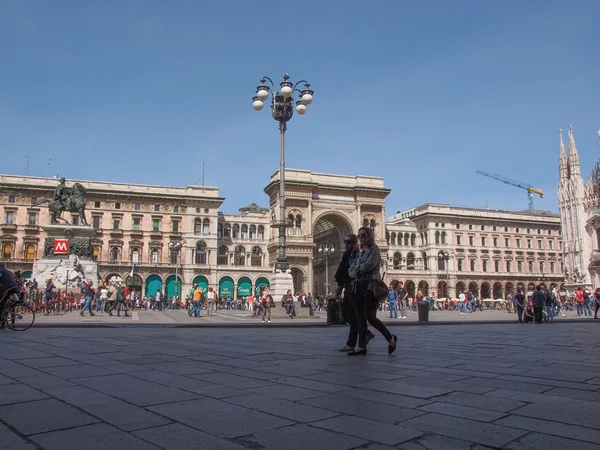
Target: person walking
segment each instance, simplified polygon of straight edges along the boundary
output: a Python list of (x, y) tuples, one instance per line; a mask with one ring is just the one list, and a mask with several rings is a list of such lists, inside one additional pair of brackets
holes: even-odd
[(551, 291), (546, 291), (545, 294), (545, 305), (547, 317), (547, 321), (550, 323), (553, 323), (555, 306), (555, 299), (554, 299)]
[(407, 317), (406, 313), (407, 309), (408, 290), (404, 287), (403, 282), (399, 282), (398, 285), (398, 304), (400, 312), (400, 318), (402, 319), (406, 319)]
[(80, 315), (83, 316), (86, 308), (89, 312), (90, 317), (95, 315), (92, 309), (92, 301), (94, 297), (95, 293), (91, 279), (83, 282), (82, 288), (82, 292), (84, 299), (84, 305), (81, 311), (80, 310)]
[(359, 246), (359, 251), (349, 268), (349, 274), (352, 279), (352, 300), (358, 323), (358, 347), (347, 354), (351, 356), (362, 355), (367, 355), (367, 322), (377, 329), (384, 337), (388, 343), (388, 354), (392, 354), (396, 350), (397, 339), (377, 317), (378, 302), (373, 293), (371, 286), (374, 281), (380, 279), (381, 254), (378, 246), (375, 244), (373, 230), (367, 227), (361, 227), (358, 232)]
[(515, 295), (514, 298), (515, 303), (518, 317), (518, 323), (523, 323), (523, 315), (525, 308), (525, 297), (520, 289), (519, 289)]
[(399, 281), (395, 280), (390, 284), (388, 293), (389, 311), (389, 317), (392, 318), (398, 319), (398, 293), (397, 288)]
[(577, 315), (579, 316), (583, 315), (583, 313), (584, 307), (583, 309), (584, 301), (584, 292), (582, 288), (580, 287), (579, 286), (575, 292), (575, 296), (577, 304)]
[(209, 287), (208, 291), (206, 295), (207, 305), (207, 315), (212, 317), (213, 313), (213, 307), (215, 300), (215, 292), (214, 292), (212, 287)]
[(600, 308), (600, 287), (598, 288), (596, 288), (596, 289), (593, 296), (595, 301), (595, 310), (594, 319), (598, 320), (598, 312)]
[[(349, 274), (349, 269), (353, 262), (358, 256), (358, 239), (357, 235), (350, 233), (343, 239), (345, 249), (335, 274), (334, 278), (337, 284), (337, 287), (334, 295), (336, 299), (341, 305), (343, 319), (349, 326), (347, 342), (339, 351), (348, 353), (354, 350), (357, 344), (358, 336), (358, 321), (351, 297), (352, 285), (352, 279)], [(376, 336), (372, 332), (368, 331), (367, 336), (367, 342)]]
[(202, 292), (197, 283), (194, 283), (193, 287), (193, 291), (191, 293), (192, 303), (193, 307), (189, 310), (188, 315), (190, 317), (194, 316), (195, 317), (200, 317), (201, 308)]
[(115, 290), (115, 297), (117, 308), (117, 314), (118, 318), (122, 309), (124, 312), (124, 316), (128, 318), (128, 311), (126, 303), (126, 298), (123, 287), (122, 288), (121, 283), (117, 283)]
[(543, 313), (545, 306), (545, 295), (542, 289), (542, 285), (538, 285), (533, 295), (533, 302), (535, 322), (541, 324), (543, 320)]
[(274, 301), (270, 293), (270, 289), (263, 285), (260, 288), (259, 296), (262, 307), (262, 323), (271, 323), (271, 303)]

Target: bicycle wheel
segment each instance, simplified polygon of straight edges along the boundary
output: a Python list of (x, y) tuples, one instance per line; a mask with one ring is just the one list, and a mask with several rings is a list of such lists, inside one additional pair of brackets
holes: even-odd
[(5, 313), (5, 317), (6, 325), (11, 329), (15, 331), (24, 331), (30, 328), (33, 324), (35, 320), (35, 313), (29, 305), (22, 303), (16, 303), (9, 308)]

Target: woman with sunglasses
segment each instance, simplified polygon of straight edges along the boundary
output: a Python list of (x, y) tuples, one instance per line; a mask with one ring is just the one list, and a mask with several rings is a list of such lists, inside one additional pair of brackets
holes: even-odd
[(349, 275), (353, 279), (352, 300), (358, 322), (358, 347), (347, 354), (351, 356), (362, 355), (367, 355), (366, 345), (367, 327), (367, 321), (380, 332), (388, 342), (388, 354), (394, 353), (396, 347), (397, 339), (377, 317), (378, 302), (369, 286), (370, 282), (380, 278), (381, 253), (378, 247), (374, 242), (373, 230), (367, 227), (361, 227), (358, 232), (359, 246), (359, 255), (352, 263), (349, 269)]

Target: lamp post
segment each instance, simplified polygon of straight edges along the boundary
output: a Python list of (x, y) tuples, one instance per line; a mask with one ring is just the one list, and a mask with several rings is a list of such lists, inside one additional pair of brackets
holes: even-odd
[[(272, 80), (265, 76), (260, 81), (261, 85), (256, 87), (256, 95), (253, 99), (253, 108), (258, 111), (263, 109), (265, 101), (271, 96), (271, 109), (272, 117), (278, 122), (281, 137), (280, 152), (280, 180), (279, 189), (280, 217), (278, 223), (274, 224), (273, 228), (279, 228), (277, 259), (275, 269), (285, 273), (289, 267), (286, 255), (286, 229), (288, 225), (285, 219), (285, 132), (287, 128), (287, 122), (292, 118), (294, 111), (294, 101), (293, 96), (294, 92), (299, 92), (299, 98), (295, 103), (298, 114), (303, 115), (313, 100), (314, 92), (310, 89), (310, 85), (303, 79), (293, 85), (287, 72), (283, 77), (284, 81), (280, 83), (280, 87), (276, 88)], [(296, 88), (300, 83), (304, 83), (304, 89), (300, 90)], [(270, 82), (270, 87), (264, 83)]]
[(318, 252), (323, 254), (325, 258), (325, 284), (324, 282), (326, 292), (325, 293), (326, 298), (329, 291), (329, 280), (328, 263), (328, 259), (331, 254), (335, 252), (335, 246), (327, 244), (325, 245), (320, 245), (318, 248)]
[(182, 246), (182, 243), (178, 241), (172, 241), (168, 243), (169, 250), (170, 248), (171, 253), (176, 255), (176, 259), (175, 266), (176, 271), (175, 276), (176, 274), (175, 285), (175, 291), (174, 295), (178, 295), (178, 301), (180, 300), (178, 294), (179, 294), (178, 285), (179, 284), (178, 277), (179, 254), (181, 250)]
[(449, 261), (454, 255), (450, 252), (447, 250), (443, 250), (445, 251), (442, 251), (443, 258), (445, 262), (446, 274), (447, 281), (446, 284), (446, 291), (445, 295), (448, 300), (449, 296), (449, 285), (450, 281), (449, 274)]

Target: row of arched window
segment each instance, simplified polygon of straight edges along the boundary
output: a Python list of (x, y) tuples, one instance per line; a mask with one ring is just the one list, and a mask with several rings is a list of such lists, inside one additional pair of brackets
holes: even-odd
[[(248, 255), (244, 246), (238, 246), (234, 249), (232, 264), (236, 266), (244, 266), (248, 265), (258, 267), (263, 266), (263, 252), (261, 248), (256, 246), (252, 248)], [(203, 265), (208, 263), (207, 244), (201, 241), (196, 244), (193, 260), (195, 264)], [(230, 263), (229, 258), (229, 249), (225, 244), (218, 247), (217, 258), (217, 265), (227, 265)], [(122, 249), (118, 246), (111, 246), (109, 253), (110, 262), (117, 263), (121, 261), (121, 255)], [(149, 254), (149, 263), (153, 264), (157, 264), (161, 262), (161, 250), (157, 248), (152, 248)], [(141, 249), (133, 246), (130, 250), (130, 262), (135, 263), (141, 262)], [(178, 254), (172, 251), (169, 263), (174, 264), (178, 264)], [(98, 260), (100, 252), (99, 248), (94, 248), (93, 259)]]
[(229, 239), (239, 239), (262, 240), (264, 239), (264, 232), (265, 230), (263, 225), (251, 225), (249, 226), (245, 224), (241, 225), (235, 224), (225, 224), (219, 223), (217, 226), (217, 237), (220, 239), (224, 238)]
[[(417, 233), (411, 233), (393, 232), (391, 233), (387, 233), (388, 242), (390, 245), (407, 246), (417, 246)], [(444, 231), (435, 231), (435, 242), (437, 245), (441, 244), (443, 245), (447, 243), (447, 233)], [(421, 233), (419, 234), (421, 245), (427, 245), (428, 241), (427, 234), (425, 233)]]

